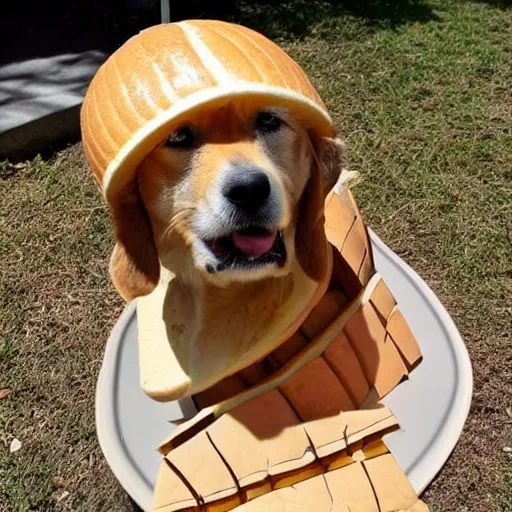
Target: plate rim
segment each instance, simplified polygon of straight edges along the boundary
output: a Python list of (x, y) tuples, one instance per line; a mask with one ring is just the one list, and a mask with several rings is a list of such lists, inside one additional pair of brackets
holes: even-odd
[[(124, 449), (116, 418), (113, 414), (115, 403), (115, 393), (107, 391), (116, 389), (115, 368), (123, 333), (136, 313), (136, 300), (127, 304), (113, 328), (108, 338), (102, 364), (96, 384), (95, 403), (96, 433), (101, 450), (113, 474), (125, 490), (142, 509), (147, 509), (151, 504), (153, 490), (137, 470), (128, 454)], [(395, 253), (369, 228), (369, 234), (374, 250), (376, 249), (411, 280), (432, 306), (452, 341), (452, 347), (457, 366), (460, 370), (455, 392), (457, 407), (454, 412), (454, 421), (445, 424), (444, 443), (438, 450), (426, 457), (429, 461), (428, 467), (422, 471), (418, 471), (418, 467), (413, 468), (407, 477), (418, 494), (422, 493), (443, 467), (458, 442), (470, 410), (473, 388), (473, 374), (468, 351), (454, 322), (440, 301), (424, 280), (404, 261)]]

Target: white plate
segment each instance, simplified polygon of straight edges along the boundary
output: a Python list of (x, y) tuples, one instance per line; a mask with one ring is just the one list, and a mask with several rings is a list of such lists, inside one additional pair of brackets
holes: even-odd
[[(387, 436), (386, 443), (418, 493), (422, 492), (445, 463), (459, 438), (469, 411), (472, 393), (472, 372), (467, 350), (450, 316), (424, 281), (370, 230), (376, 267), (390, 288), (420, 345), (424, 358), (407, 381), (399, 385), (384, 401), (397, 417), (402, 429)], [(155, 447), (170, 434), (174, 427), (169, 421), (182, 417), (194, 407), (190, 401), (159, 403), (148, 398), (139, 387), (139, 379), (135, 303), (130, 303), (122, 314), (114, 328), (108, 341), (96, 391), (96, 420), (99, 442), (106, 459), (117, 479), (134, 500), (144, 510), (150, 510), (153, 488), (161, 458)]]

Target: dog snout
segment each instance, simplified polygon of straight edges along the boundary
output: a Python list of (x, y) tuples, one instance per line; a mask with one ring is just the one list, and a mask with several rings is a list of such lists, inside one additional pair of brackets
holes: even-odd
[(222, 192), (226, 199), (231, 203), (246, 213), (253, 213), (260, 209), (266, 203), (271, 191), (271, 185), (269, 180), (267, 174), (257, 168), (238, 167), (233, 174), (229, 177), (224, 185)]

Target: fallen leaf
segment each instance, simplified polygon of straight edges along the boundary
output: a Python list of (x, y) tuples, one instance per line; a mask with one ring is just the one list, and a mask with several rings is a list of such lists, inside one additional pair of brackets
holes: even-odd
[(510, 417), (508, 418), (512, 418), (512, 407), (507, 407), (506, 410), (506, 414)]
[(59, 487), (64, 487), (65, 485), (65, 481), (63, 477), (61, 476), (55, 476), (53, 479), (54, 484)]
[(9, 451), (10, 453), (14, 453), (18, 451), (22, 446), (22, 444), (18, 439), (14, 438), (11, 442), (9, 447)]
[(504, 448), (503, 446), (503, 452), (508, 453), (512, 453), (512, 447), (505, 446)]
[(10, 394), (11, 392), (11, 390), (9, 389), (0, 389), (0, 400), (4, 398)]
[(64, 491), (57, 499), (56, 501), (59, 502), (63, 501), (65, 499), (69, 496), (70, 493), (68, 491)]
[(436, 103), (433, 101), (427, 101), (423, 103), (422, 107), (424, 111), (432, 111), (435, 109)]

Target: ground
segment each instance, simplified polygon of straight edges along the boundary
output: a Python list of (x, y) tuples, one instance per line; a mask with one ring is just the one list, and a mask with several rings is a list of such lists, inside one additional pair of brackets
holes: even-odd
[[(465, 430), (450, 460), (423, 496), (434, 512), (477, 512), (512, 511), (512, 412), (512, 80), (512, 11), (506, 2), (372, 0), (363, 4), (306, 0), (251, 7), (249, 3), (226, 7), (226, 17), (241, 20), (275, 38), (305, 67), (328, 104), (341, 134), (348, 142), (347, 167), (361, 171), (364, 181), (354, 190), (368, 225), (427, 281), (451, 314), (468, 347), (474, 370), (474, 398)], [(84, 161), (79, 144), (45, 159), (0, 164), (0, 390), (0, 420), (0, 511), (128, 511), (130, 504), (105, 463), (96, 440), (94, 418), (94, 391), (107, 336), (124, 306), (108, 280), (107, 265), (113, 241), (107, 212)], [(15, 437), (22, 447), (11, 455), (8, 448)]]

